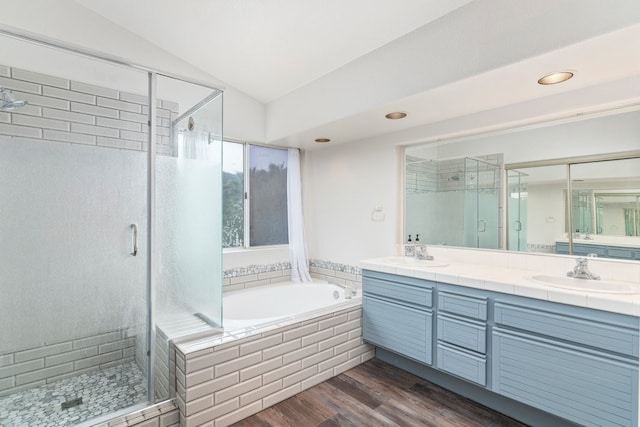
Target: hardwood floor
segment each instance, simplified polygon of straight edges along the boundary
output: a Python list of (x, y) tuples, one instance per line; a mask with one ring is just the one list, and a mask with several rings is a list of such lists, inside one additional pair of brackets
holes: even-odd
[(520, 427), (525, 425), (463, 397), (376, 359), (374, 359), (361, 365), (235, 424), (236, 427), (323, 427), (346, 426), (391, 426), (486, 427), (491, 426)]

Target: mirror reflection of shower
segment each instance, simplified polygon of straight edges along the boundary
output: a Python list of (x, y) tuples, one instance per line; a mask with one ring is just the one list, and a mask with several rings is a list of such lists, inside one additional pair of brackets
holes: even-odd
[(421, 156), (406, 155), (405, 176), (405, 234), (420, 234), (428, 244), (440, 244), (471, 247), (492, 248), (499, 248), (499, 226), (500, 187), (502, 155), (496, 154), (482, 158), (473, 158), (469, 157), (442, 159), (434, 159)]
[(0, 94), (1, 98), (0, 111), (12, 111), (24, 106), (27, 104), (27, 101), (18, 99), (9, 89), (4, 88), (0, 88)]

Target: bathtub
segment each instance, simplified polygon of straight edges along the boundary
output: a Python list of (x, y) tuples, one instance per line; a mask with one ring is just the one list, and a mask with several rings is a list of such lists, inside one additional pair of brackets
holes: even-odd
[[(224, 329), (230, 331), (250, 327), (256, 327), (291, 319), (301, 318), (306, 313), (312, 314), (317, 311), (353, 300), (345, 298), (345, 291), (343, 287), (320, 280), (315, 280), (309, 283), (284, 282), (273, 285), (269, 285), (225, 293), (223, 297), (223, 323)], [(353, 298), (359, 298), (359, 293)]]

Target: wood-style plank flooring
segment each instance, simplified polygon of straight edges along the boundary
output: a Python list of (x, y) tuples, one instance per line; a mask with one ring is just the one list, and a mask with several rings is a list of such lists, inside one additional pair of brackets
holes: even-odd
[(379, 360), (373, 359), (361, 365), (235, 424), (236, 427), (316, 427), (357, 426), (486, 427), (490, 426), (521, 427), (525, 425), (483, 406)]

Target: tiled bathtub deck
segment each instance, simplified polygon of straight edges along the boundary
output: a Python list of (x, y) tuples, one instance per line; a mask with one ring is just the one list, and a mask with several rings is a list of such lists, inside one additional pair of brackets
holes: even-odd
[[(146, 381), (142, 372), (134, 362), (125, 364), (65, 379), (0, 398), (0, 427), (50, 426), (69, 426), (146, 401)], [(61, 403), (81, 397), (83, 404), (62, 410)]]
[(330, 308), (315, 317), (300, 321), (288, 321), (283, 325), (275, 325), (250, 331), (234, 337), (232, 332), (220, 338), (206, 339), (176, 345), (177, 404), (180, 409), (181, 427), (205, 426), (210, 427), (225, 427), (360, 364), (374, 356), (373, 348), (362, 340), (361, 320), (362, 310), (360, 301), (355, 301), (334, 312)]

